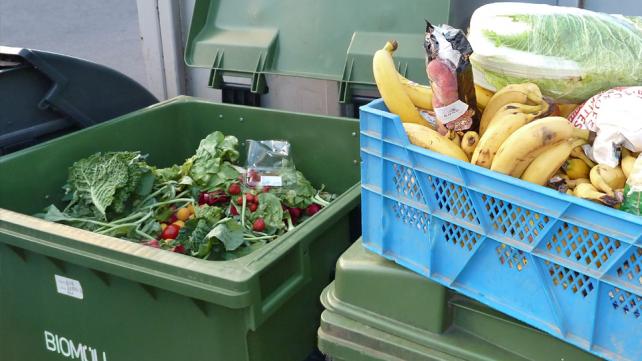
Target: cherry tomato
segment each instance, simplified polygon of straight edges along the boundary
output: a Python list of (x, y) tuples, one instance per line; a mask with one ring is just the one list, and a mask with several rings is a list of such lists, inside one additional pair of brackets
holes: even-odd
[(270, 191), (270, 187), (269, 186), (265, 186), (262, 188), (262, 192), (265, 193), (269, 192)]
[(235, 216), (239, 215), (239, 213), (237, 209), (234, 205), (231, 205), (230, 210), (231, 215)]
[(258, 204), (256, 203), (251, 203), (248, 208), (251, 212), (255, 212), (257, 210), (258, 206)]
[(238, 205), (242, 205), (243, 203), (243, 196), (240, 196), (236, 198), (236, 204)]
[(254, 203), (257, 199), (253, 194), (249, 193), (245, 195), (246, 199), (248, 203)]
[(178, 226), (180, 228), (184, 227), (185, 223), (182, 220), (178, 220), (171, 224)]
[(253, 230), (257, 232), (261, 232), (265, 230), (265, 222), (263, 218), (257, 218), (253, 223)]
[(232, 195), (237, 195), (241, 193), (241, 188), (240, 184), (236, 183), (232, 183), (228, 188), (228, 193)]
[(187, 208), (190, 213), (190, 215), (193, 215), (195, 212), (193, 204), (190, 203), (187, 207)]
[(190, 216), (190, 212), (188, 208), (183, 207), (183, 208), (178, 209), (177, 213), (176, 211), (176, 216), (178, 220), (182, 221), (186, 221), (189, 217)]
[(166, 239), (175, 239), (178, 235), (180, 229), (177, 225), (173, 224), (169, 224), (163, 231), (161, 235), (161, 238)]

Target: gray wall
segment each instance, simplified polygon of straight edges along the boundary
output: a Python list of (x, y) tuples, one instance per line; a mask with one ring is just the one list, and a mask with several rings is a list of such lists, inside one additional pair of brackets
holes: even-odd
[(115, 69), (129, 76), (143, 85), (147, 87), (147, 78), (140, 38), (136, 0), (0, 0), (0, 45), (30, 48), (65, 54), (90, 60)]

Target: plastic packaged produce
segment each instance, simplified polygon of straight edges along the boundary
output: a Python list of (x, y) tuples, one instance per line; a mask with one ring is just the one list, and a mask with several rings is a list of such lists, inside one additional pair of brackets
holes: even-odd
[(621, 146), (635, 152), (642, 152), (642, 115), (638, 109), (642, 109), (642, 87), (618, 87), (606, 91), (594, 96), (572, 112), (568, 118), (574, 126), (592, 131), (597, 133), (592, 148), (586, 147), (591, 158), (598, 163), (614, 167), (619, 165), (619, 156), (617, 149)]
[(443, 136), (450, 130), (457, 131), (478, 130), (479, 124), (479, 113), (476, 106), (476, 98), (471, 65), (469, 59), (472, 49), (462, 30), (456, 29), (447, 25), (435, 26), (427, 23), (424, 45), (426, 52), (426, 70), (433, 92), (432, 102), (437, 121), (436, 128)]
[(537, 84), (544, 95), (563, 103), (580, 103), (600, 92), (616, 86), (629, 86), (642, 84), (642, 63), (639, 58), (642, 53), (642, 18), (628, 17), (600, 13), (574, 8), (522, 3), (493, 3), (478, 8), (472, 16), (468, 38), (475, 52), (471, 57), (476, 83), (490, 90), (500, 89), (508, 84), (530, 82)]

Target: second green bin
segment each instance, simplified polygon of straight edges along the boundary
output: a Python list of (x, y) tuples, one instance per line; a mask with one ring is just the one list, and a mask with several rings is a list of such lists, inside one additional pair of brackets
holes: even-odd
[[(314, 347), (321, 308), (317, 296), (330, 280), (336, 259), (356, 237), (358, 226), (352, 224), (359, 206), (358, 121), (211, 103), (185, 97), (179, 97), (73, 134), (0, 158), (0, 360), (98, 360), (102, 361), (185, 360), (302, 360)], [(296, 166), (316, 185), (325, 184), (329, 191), (341, 194), (336, 201), (293, 231), (246, 256), (231, 261), (205, 261), (41, 220), (30, 216), (52, 202), (61, 198), (68, 168), (74, 161), (99, 151), (139, 150), (147, 154), (150, 165), (165, 166), (181, 162), (194, 151), (202, 138), (216, 130), (238, 137), (242, 144), (245, 139), (286, 139), (291, 142)]]

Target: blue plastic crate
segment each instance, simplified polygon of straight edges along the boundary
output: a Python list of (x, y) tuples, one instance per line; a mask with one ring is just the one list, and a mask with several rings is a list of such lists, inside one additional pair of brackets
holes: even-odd
[(388, 112), (381, 99), (360, 108), (361, 136), (363, 240), (367, 248), (429, 278), (597, 355), (614, 360), (642, 360), (642, 218), (466, 163), (410, 144), (398, 116)]

